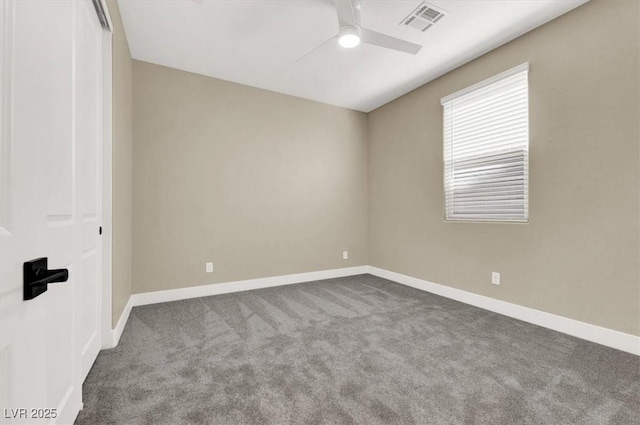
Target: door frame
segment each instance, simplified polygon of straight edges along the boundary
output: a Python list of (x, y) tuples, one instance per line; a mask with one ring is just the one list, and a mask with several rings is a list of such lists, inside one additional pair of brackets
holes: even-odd
[(102, 225), (102, 260), (101, 277), (102, 283), (101, 287), (102, 291), (101, 338), (101, 349), (106, 349), (115, 347), (112, 326), (112, 47), (113, 25), (105, 0), (92, 0), (100, 2), (108, 28), (103, 27), (102, 44), (102, 104)]

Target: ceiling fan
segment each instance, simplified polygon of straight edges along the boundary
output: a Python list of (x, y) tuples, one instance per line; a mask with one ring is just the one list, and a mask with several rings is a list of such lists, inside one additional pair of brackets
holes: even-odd
[(337, 39), (340, 46), (344, 48), (353, 48), (358, 46), (361, 42), (414, 55), (418, 53), (423, 46), (409, 42), (384, 34), (364, 28), (361, 24), (360, 13), (362, 7), (361, 0), (334, 0), (334, 5), (336, 10), (339, 26), (339, 32), (296, 61), (297, 62), (308, 56), (330, 41)]

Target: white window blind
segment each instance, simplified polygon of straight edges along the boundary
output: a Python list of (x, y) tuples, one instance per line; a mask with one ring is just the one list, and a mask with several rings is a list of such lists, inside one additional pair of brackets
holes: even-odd
[(442, 99), (444, 110), (444, 172), (446, 220), (527, 222), (528, 216), (528, 62), (513, 69)]

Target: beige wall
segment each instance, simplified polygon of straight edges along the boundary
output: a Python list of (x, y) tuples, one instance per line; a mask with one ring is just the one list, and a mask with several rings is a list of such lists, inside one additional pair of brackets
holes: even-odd
[(112, 106), (113, 110), (112, 133), (112, 211), (113, 217), (112, 238), (112, 323), (114, 327), (119, 319), (132, 291), (132, 133), (132, 60), (124, 31), (118, 6), (116, 0), (108, 0), (108, 6), (113, 26), (112, 51)]
[[(134, 293), (362, 265), (367, 263), (367, 115), (361, 113), (134, 60)], [(214, 273), (205, 274), (206, 261), (214, 262)], [(342, 250), (349, 250), (349, 260), (342, 260)]]
[[(593, 1), (564, 16), (376, 110), (369, 114), (370, 165), (369, 256), (371, 265), (635, 335), (640, 335), (639, 219), (639, 165), (639, 1)], [(526, 61), (530, 62), (530, 224), (445, 223), (443, 219), (442, 110), (440, 98)], [(502, 272), (502, 286), (490, 285), (491, 271)]]

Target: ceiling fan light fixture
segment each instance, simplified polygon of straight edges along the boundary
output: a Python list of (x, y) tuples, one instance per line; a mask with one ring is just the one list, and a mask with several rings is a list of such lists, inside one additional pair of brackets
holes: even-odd
[(341, 47), (346, 48), (353, 48), (359, 45), (361, 40), (360, 38), (360, 34), (357, 28), (345, 28), (340, 31), (338, 41)]

